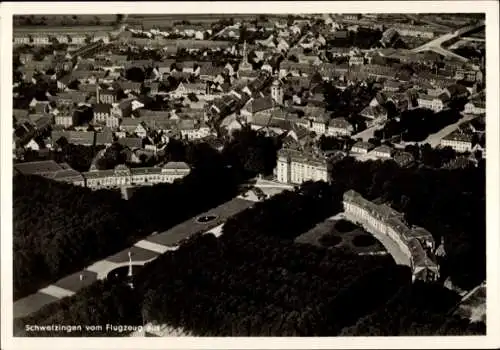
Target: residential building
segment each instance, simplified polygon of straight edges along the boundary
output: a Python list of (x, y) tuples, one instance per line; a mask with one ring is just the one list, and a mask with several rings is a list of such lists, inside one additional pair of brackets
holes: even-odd
[(328, 125), (327, 134), (329, 136), (351, 136), (354, 130), (352, 125), (344, 118), (340, 117), (341, 118), (333, 118), (329, 121)]
[(89, 146), (93, 146), (95, 142), (95, 132), (91, 131), (66, 131), (54, 130), (51, 132), (51, 136), (52, 146), (60, 142), (59, 141), (63, 138), (69, 143), (73, 144)]
[(372, 121), (372, 123), (381, 122), (387, 119), (387, 110), (383, 107), (379, 105), (378, 105), (373, 106), (369, 105), (363, 109), (360, 113), (360, 115)]
[(473, 138), (472, 134), (468, 133), (464, 133), (459, 131), (455, 131), (441, 139), (440, 145), (443, 147), (447, 147), (448, 146), (452, 148), (458, 152), (471, 152), (473, 148)]
[(354, 55), (349, 58), (349, 66), (363, 65), (364, 63), (364, 57), (362, 56)]
[(70, 111), (65, 111), (67, 112), (62, 112), (58, 114), (54, 117), (54, 120), (56, 125), (60, 125), (66, 128), (74, 125), (75, 121), (74, 114)]
[(484, 102), (482, 101), (471, 101), (464, 105), (464, 113), (469, 114), (477, 114), (475, 115), (481, 114), (485, 114), (486, 112), (486, 106)]
[(108, 103), (98, 103), (94, 106), (93, 110), (94, 114), (94, 122), (101, 123), (105, 124), (107, 119), (110, 118), (112, 105)]
[(382, 145), (377, 147), (372, 151), (374, 155), (378, 158), (383, 159), (387, 159), (392, 158), (393, 153), (393, 149), (389, 146), (385, 145)]
[(433, 39), (435, 34), (433, 29), (429, 27), (401, 24), (396, 24), (394, 27), (401, 36), (417, 37), (418, 38)]
[(114, 90), (104, 90), (97, 86), (97, 93), (96, 100), (97, 98), (97, 103), (108, 104), (112, 104), (116, 102), (117, 100), (117, 92)]
[(117, 140), (118, 144), (119, 144), (133, 151), (134, 150), (143, 148), (143, 139), (140, 137), (122, 137), (124, 138), (120, 138)]
[(434, 97), (427, 95), (423, 94), (419, 94), (417, 100), (419, 109), (420, 108), (426, 108), (431, 110), (437, 113), (438, 112), (442, 111), (445, 107), (446, 106), (445, 102), (448, 98), (444, 98), (443, 94), (438, 97)]
[(270, 95), (266, 97), (262, 97), (254, 99), (250, 99), (244, 107), (240, 110), (241, 116), (246, 117), (248, 123), (252, 123), (253, 117), (257, 115), (265, 115), (270, 116), (276, 105), (276, 103)]
[(171, 93), (173, 97), (177, 97), (186, 96), (190, 94), (205, 94), (206, 90), (206, 83), (183, 83), (181, 82), (175, 91)]
[(35, 33), (31, 35), (33, 45), (50, 45), (50, 38), (48, 35), (40, 33)]
[(352, 153), (365, 154), (366, 154), (374, 148), (374, 146), (370, 143), (361, 141), (356, 143), (352, 146), (351, 151)]
[(17, 45), (27, 45), (31, 43), (31, 37), (29, 36), (31, 35), (14, 33), (13, 38), (13, 43)]

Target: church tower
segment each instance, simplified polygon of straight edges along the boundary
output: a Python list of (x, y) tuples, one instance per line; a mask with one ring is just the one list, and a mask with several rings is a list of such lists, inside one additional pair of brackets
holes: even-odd
[(277, 79), (272, 83), (271, 90), (271, 96), (277, 105), (281, 105), (283, 104), (284, 96), (284, 92), (283, 87), (281, 82)]
[(248, 57), (246, 41), (245, 40), (243, 47), (243, 53), (242, 55), (243, 57), (239, 67), (239, 71), (249, 71), (253, 69), (252, 65), (248, 62)]

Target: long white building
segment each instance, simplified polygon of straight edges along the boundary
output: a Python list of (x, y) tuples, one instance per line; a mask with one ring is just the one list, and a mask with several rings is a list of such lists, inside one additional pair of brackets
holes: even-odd
[(435, 249), (435, 243), (431, 234), (425, 229), (418, 227), (409, 227), (405, 221), (403, 215), (384, 204), (380, 205), (375, 204), (367, 200), (352, 189), (344, 193), (343, 200), (346, 216), (353, 221), (361, 224), (370, 232), (376, 231), (379, 234), (388, 236), (396, 244), (400, 251), (398, 252), (388, 252), (392, 254), (403, 254), (406, 259), (405, 264), (411, 268), (413, 281), (418, 280), (433, 281), (439, 278), (439, 267), (432, 257), (432, 253)]
[(274, 172), (276, 177), (279, 182), (285, 183), (300, 184), (307, 181), (328, 181), (327, 160), (323, 157), (317, 157), (294, 150), (288, 149), (283, 149), (278, 152), (277, 165)]
[(124, 165), (119, 165), (110, 170), (92, 170), (82, 174), (85, 180), (86, 187), (93, 189), (117, 188), (123, 186), (137, 186), (152, 185), (160, 183), (172, 183), (174, 180), (182, 178), (190, 173), (190, 168), (185, 162), (170, 162), (162, 167), (129, 168)]

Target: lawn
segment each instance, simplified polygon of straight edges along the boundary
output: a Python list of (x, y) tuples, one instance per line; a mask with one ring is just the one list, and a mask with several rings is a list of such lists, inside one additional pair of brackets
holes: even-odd
[(320, 223), (310, 230), (297, 237), (296, 243), (300, 243), (311, 244), (332, 249), (340, 249), (345, 250), (359, 254), (365, 254), (385, 252), (385, 249), (379, 241), (362, 228), (344, 219), (340, 216), (334, 218), (330, 218)]

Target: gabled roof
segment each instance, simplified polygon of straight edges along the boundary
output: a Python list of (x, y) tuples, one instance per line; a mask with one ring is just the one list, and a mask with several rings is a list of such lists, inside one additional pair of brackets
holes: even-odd
[(177, 126), (179, 130), (192, 130), (196, 128), (196, 125), (195, 120), (191, 119), (181, 119), (180, 121), (179, 119)]
[(121, 89), (126, 90), (139, 90), (142, 84), (138, 82), (126, 81), (118, 81), (117, 84), (119, 85)]
[(368, 142), (360, 141), (356, 143), (351, 147), (354, 148), (370, 150), (373, 149), (374, 146), (370, 143)]
[(162, 167), (165, 169), (186, 169), (186, 170), (190, 169), (190, 167), (187, 163), (183, 162), (169, 162)]
[(341, 117), (337, 118), (335, 118), (331, 119), (329, 123), (329, 127), (336, 128), (340, 128), (347, 129), (352, 127), (352, 126), (345, 118)]
[(387, 114), (387, 110), (383, 107), (379, 105), (373, 107), (369, 105), (362, 110), (360, 114), (361, 115), (368, 118), (377, 118), (383, 116)]
[(259, 98), (253, 100), (248, 104), (247, 109), (250, 113), (255, 113), (270, 109), (274, 107), (274, 100), (269, 96), (265, 97)]
[(53, 130), (51, 136), (53, 142), (57, 142), (60, 138), (64, 137), (69, 143), (80, 144), (93, 144), (94, 140), (95, 132), (91, 131), (63, 131)]
[(443, 140), (455, 141), (464, 142), (469, 142), (471, 143), (473, 138), (472, 134), (468, 133), (462, 133), (458, 131), (455, 131), (442, 138), (444, 139)]
[(109, 144), (111, 144), (113, 141), (113, 133), (110, 131), (105, 131), (101, 132), (97, 132), (95, 136), (96, 138), (96, 145)]
[(99, 103), (94, 105), (94, 113), (110, 113), (111, 109), (111, 104), (104, 103)]
[(393, 150), (392, 148), (386, 145), (382, 145), (377, 147), (372, 151), (374, 152), (390, 154), (392, 154)]
[(85, 92), (77, 91), (69, 91), (65, 92), (61, 92), (57, 94), (54, 98), (56, 100), (70, 100), (73, 102), (77, 103), (81, 103), (86, 102), (87, 98), (87, 94)]
[(141, 138), (133, 137), (126, 137), (124, 138), (119, 138), (117, 142), (121, 145), (130, 149), (142, 148), (142, 140)]

